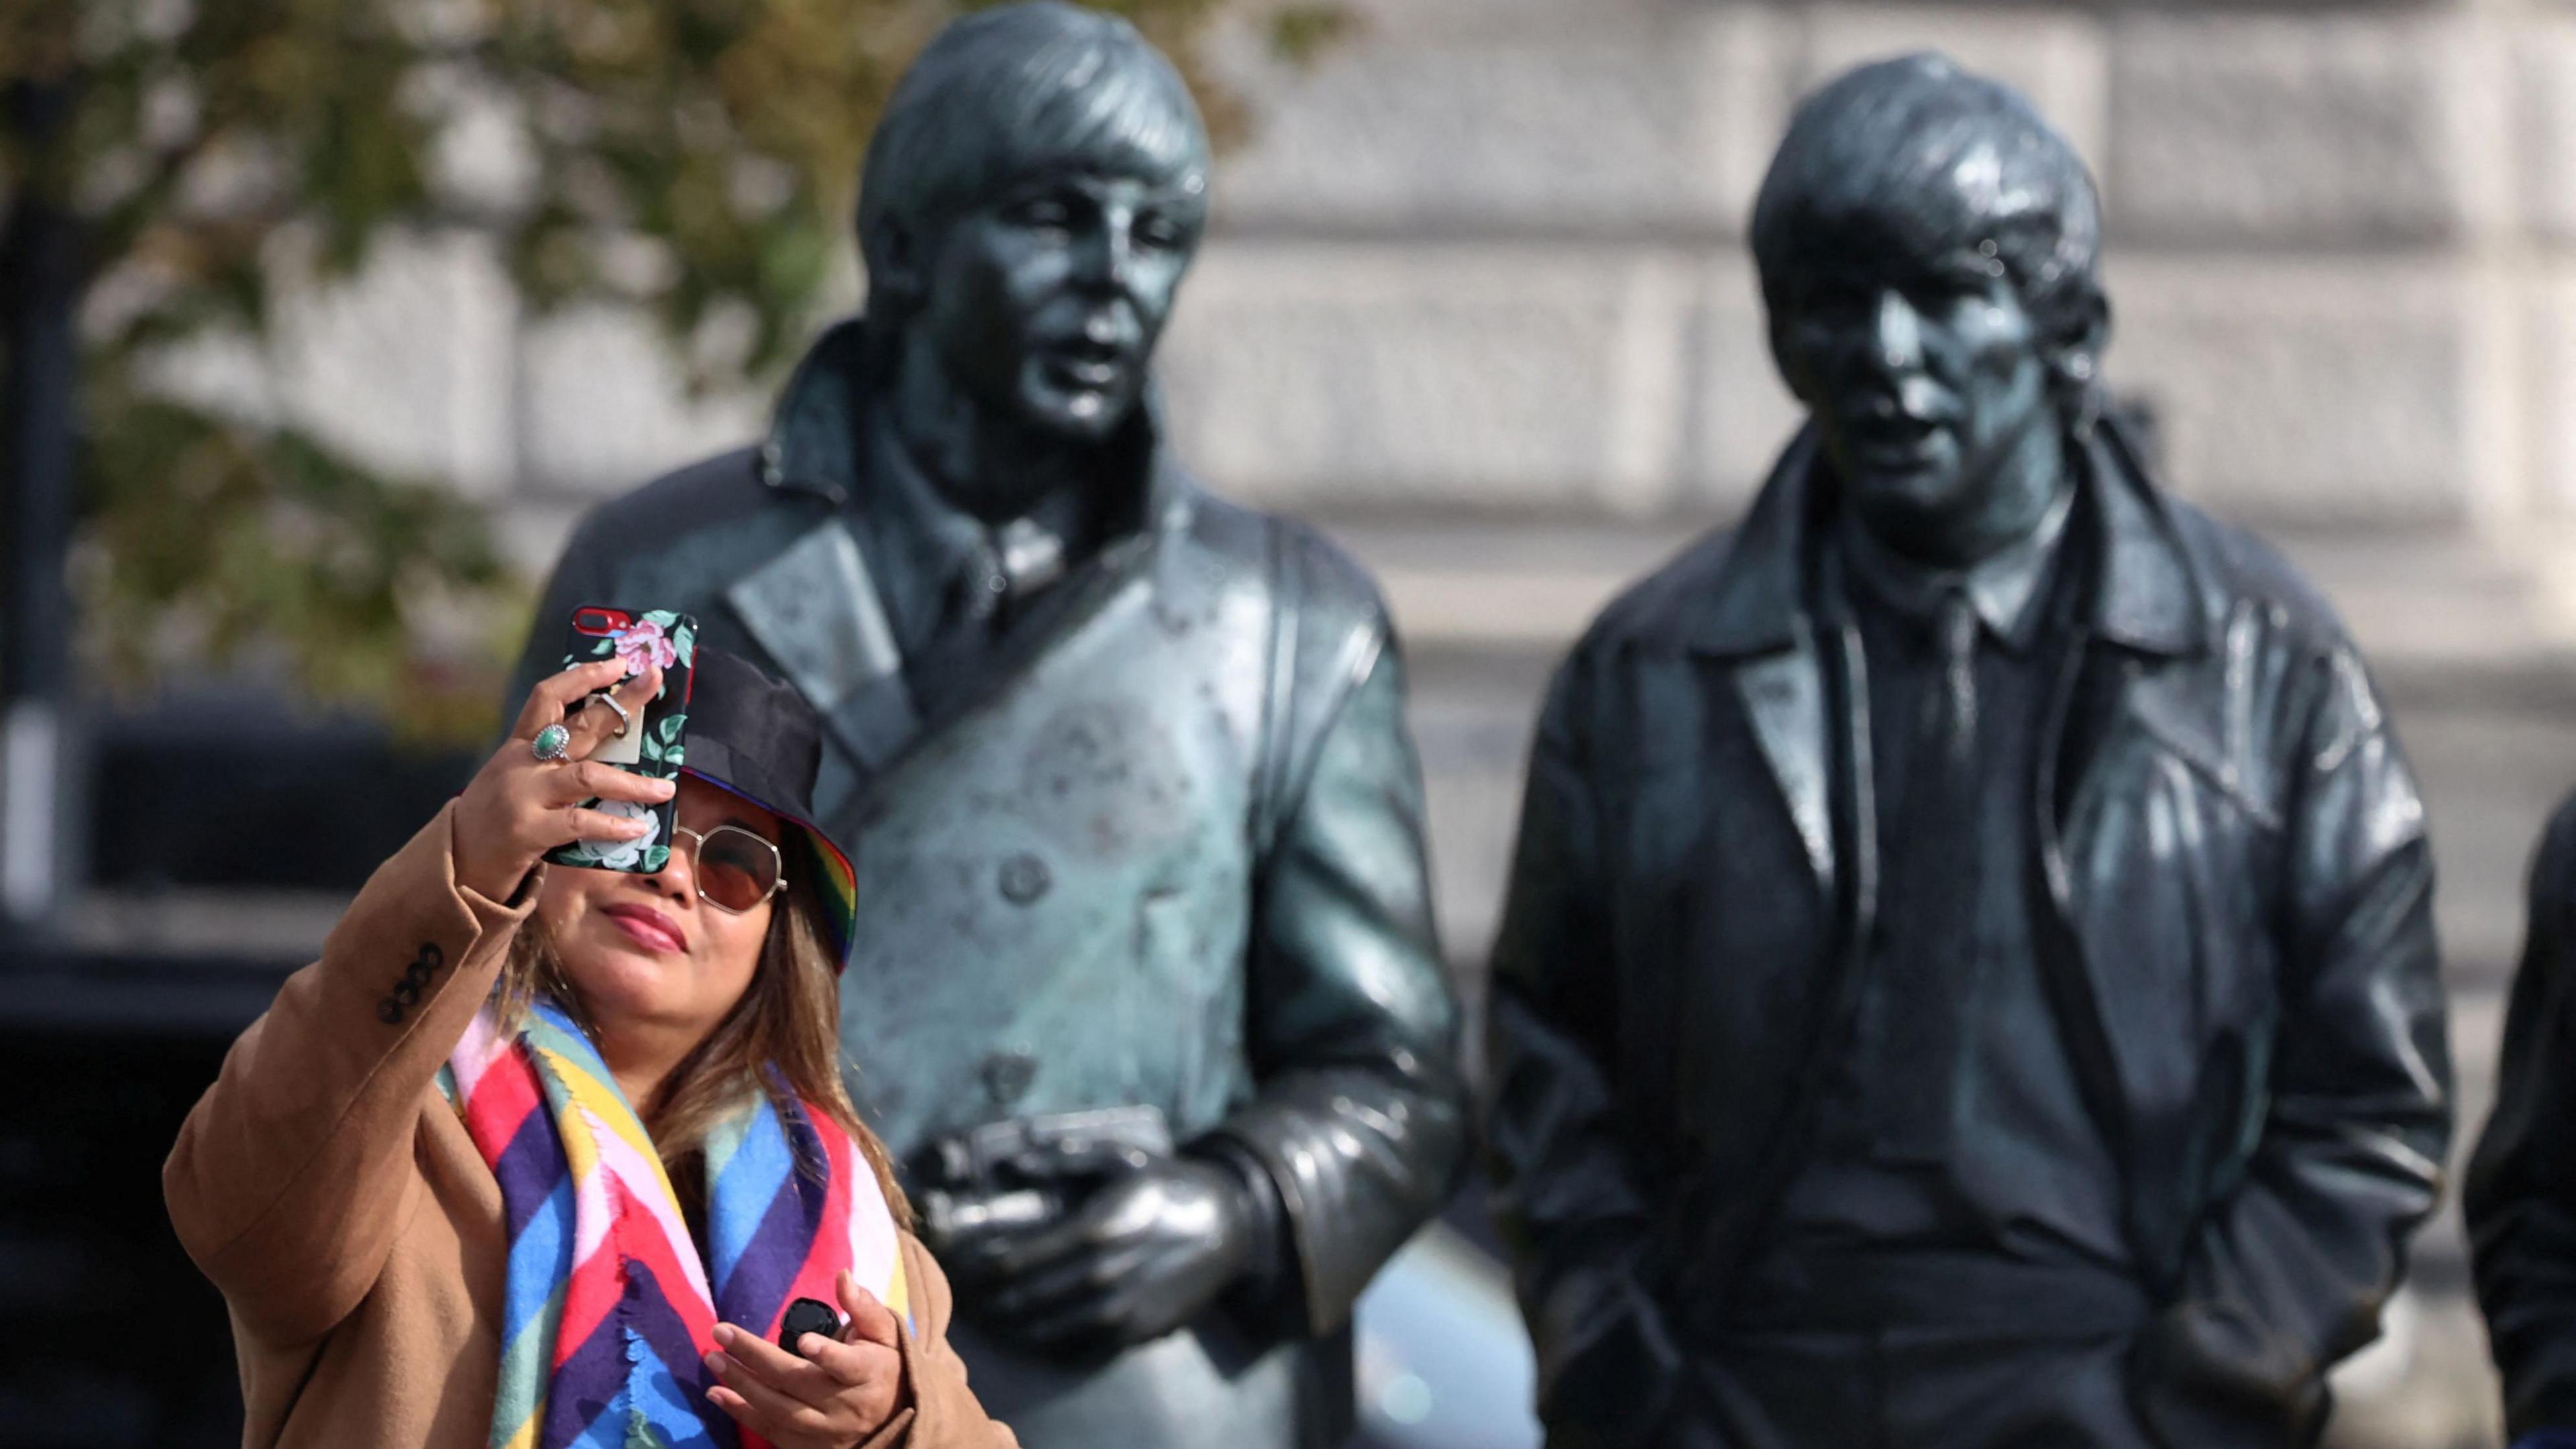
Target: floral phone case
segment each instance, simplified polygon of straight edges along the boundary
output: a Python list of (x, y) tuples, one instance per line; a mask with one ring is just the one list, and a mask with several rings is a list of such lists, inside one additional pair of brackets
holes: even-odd
[[(605, 606), (583, 606), (573, 611), (564, 668), (616, 656), (625, 662), (627, 679), (656, 664), (664, 671), (660, 689), (622, 735), (606, 741), (588, 757), (651, 778), (675, 778), (684, 764), (684, 735), (693, 674), (695, 621), (668, 609), (637, 613)], [(608, 814), (648, 820), (651, 828), (641, 837), (629, 840), (581, 841), (549, 851), (544, 859), (564, 865), (651, 874), (661, 871), (668, 861), (676, 800), (651, 805), (593, 800), (584, 805)]]

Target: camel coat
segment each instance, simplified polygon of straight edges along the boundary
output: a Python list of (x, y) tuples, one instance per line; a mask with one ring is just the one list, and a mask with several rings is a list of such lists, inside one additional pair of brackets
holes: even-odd
[[(219, 1077), (193, 1109), (164, 1168), (165, 1197), (180, 1241), (228, 1301), (243, 1381), (246, 1447), (484, 1449), (494, 1400), (507, 1249), (500, 1187), (434, 1079), (494, 982), (534, 894), (533, 881), (516, 905), (495, 904), (453, 878), (450, 806), (376, 872), (327, 939), (321, 959), (290, 976), (272, 1006), (231, 1048)], [(908, 1402), (865, 1449), (1016, 1449), (1013, 1435), (984, 1415), (946, 1338), (951, 1294), (931, 1256), (907, 1234), (902, 1249), (920, 1337), (906, 1329), (901, 1344)], [(408, 977), (418, 982), (408, 1003), (397, 990)]]

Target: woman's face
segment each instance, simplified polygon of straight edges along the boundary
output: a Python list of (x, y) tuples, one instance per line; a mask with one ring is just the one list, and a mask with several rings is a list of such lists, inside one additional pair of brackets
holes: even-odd
[[(777, 897), (736, 915), (700, 899), (695, 878), (695, 852), (686, 838), (675, 840), (666, 869), (655, 875), (558, 866), (548, 870), (536, 909), (584, 1013), (605, 1033), (636, 1025), (703, 1033), (712, 1030), (747, 990), (759, 961)], [(694, 777), (683, 775), (676, 796), (676, 824), (702, 835), (726, 824), (742, 827), (777, 845), (782, 827), (774, 815)]]

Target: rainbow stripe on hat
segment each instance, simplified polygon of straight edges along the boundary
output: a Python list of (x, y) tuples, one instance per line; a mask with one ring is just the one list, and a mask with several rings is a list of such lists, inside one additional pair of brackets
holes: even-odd
[(819, 912), (830, 940), (836, 970), (845, 968), (854, 942), (856, 905), (855, 870), (844, 853), (821, 830), (793, 817), (781, 816), (798, 827), (809, 848), (810, 877), (814, 882)]

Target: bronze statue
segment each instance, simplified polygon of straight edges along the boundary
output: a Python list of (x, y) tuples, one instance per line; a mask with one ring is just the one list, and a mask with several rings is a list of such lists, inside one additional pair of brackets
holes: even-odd
[(840, 989), (857, 1101), (899, 1156), (962, 1307), (958, 1341), (982, 1401), (1033, 1445), (1314, 1446), (1341, 1442), (1351, 1414), (1348, 1312), (1384, 1259), (1446, 1200), (1466, 1144), (1451, 1000), (1433, 935), (1401, 662), (1372, 581), (1311, 528), (1220, 502), (1187, 478), (1158, 442), (1147, 364), (1204, 226), (1209, 155), (1202, 123), (1177, 73), (1121, 19), (1041, 2), (984, 11), (950, 25), (901, 79), (868, 155), (858, 224), (871, 284), (868, 314), (826, 333), (788, 386), (764, 446), (697, 465), (605, 506), (581, 525), (548, 589), (527, 669), (540, 667), (555, 618), (584, 602), (690, 610), (709, 640), (794, 683), (824, 714), (830, 735), (815, 803), (855, 857), (858, 944)]
[(2438, 1186), (2452, 1110), (2426, 848), (2417, 793), (2359, 657), (2324, 603), (2267, 548), (2156, 487), (2094, 379), (2110, 313), (2096, 275), (2099, 204), (2083, 164), (2017, 95), (1931, 56), (1860, 67), (1802, 103), (1762, 186), (1751, 229), (1776, 362), (1809, 415), (1740, 525), (1707, 538), (1608, 608), (1559, 670), (1541, 721), (1490, 998), (1490, 1170), (1539, 1359), (1541, 1410), (1555, 1446), (2073, 1445), (2235, 1449), (2312, 1444), (2326, 1414), (2325, 1369), (2367, 1341)]

